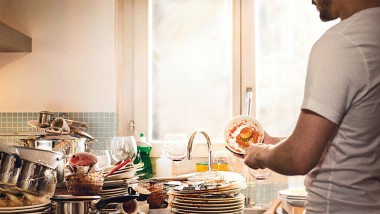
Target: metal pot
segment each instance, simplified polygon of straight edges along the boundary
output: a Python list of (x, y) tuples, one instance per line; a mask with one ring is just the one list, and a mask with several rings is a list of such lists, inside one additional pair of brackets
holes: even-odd
[(70, 213), (80, 214), (97, 213), (97, 211), (101, 211), (108, 208), (106, 207), (113, 203), (126, 203), (137, 198), (137, 196), (131, 195), (111, 197), (106, 199), (100, 199), (100, 196), (82, 196), (60, 195), (54, 195), (51, 199), (53, 203), (52, 213), (59, 214), (72, 214)]
[(19, 141), (20, 145), (31, 148), (34, 148), (35, 144), (36, 138), (32, 137), (34, 138), (23, 138), (19, 139)]
[(23, 159), (23, 164), (21, 170), (17, 183), (17, 187), (19, 190), (31, 193), (35, 195), (52, 195), (55, 190), (54, 169), (48, 167), (41, 164), (36, 163), (24, 160)]
[(48, 111), (41, 111), (39, 117), (38, 124), (39, 124), (38, 126), (42, 128), (44, 128), (50, 126), (50, 125), (54, 118), (53, 113), (52, 113)]
[(0, 183), (0, 184), (15, 185), (17, 181), (18, 178), (21, 165), (22, 164), (20, 156), (17, 154), (11, 154), (3, 152), (0, 152), (1, 154)]

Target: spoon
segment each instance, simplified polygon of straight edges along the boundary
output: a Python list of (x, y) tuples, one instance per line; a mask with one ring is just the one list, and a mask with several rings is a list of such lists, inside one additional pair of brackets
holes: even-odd
[(118, 165), (105, 175), (104, 178), (105, 178), (111, 175), (122, 167), (131, 162), (131, 161), (132, 160), (128, 159), (126, 160), (120, 164)]
[(88, 175), (92, 168), (96, 163), (97, 162), (92, 161), (89, 165), (88, 169), (86, 173), (86, 175)]
[(73, 169), (70, 165), (66, 165), (66, 168), (73, 174), (75, 174)]

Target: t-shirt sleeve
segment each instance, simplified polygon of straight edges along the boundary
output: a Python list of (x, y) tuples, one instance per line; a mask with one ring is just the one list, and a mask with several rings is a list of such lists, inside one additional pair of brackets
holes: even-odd
[(360, 52), (350, 40), (338, 35), (324, 35), (313, 47), (309, 58), (303, 103), (301, 108), (310, 110), (322, 116), (336, 124), (339, 124), (345, 114), (350, 107), (362, 84), (360, 74), (363, 69), (363, 65), (362, 56)]

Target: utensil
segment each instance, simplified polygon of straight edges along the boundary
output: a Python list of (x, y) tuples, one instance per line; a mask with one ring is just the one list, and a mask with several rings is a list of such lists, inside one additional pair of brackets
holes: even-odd
[(66, 167), (73, 175), (75, 173), (73, 167), (70, 165), (66, 165)]
[(92, 161), (88, 167), (88, 169), (86, 173), (88, 176), (88, 174), (96, 163), (96, 162), (93, 161), (93, 163)]
[(129, 159), (125, 160), (125, 161), (118, 165), (107, 173), (104, 177), (105, 178), (111, 175), (122, 167), (131, 162), (131, 159)]

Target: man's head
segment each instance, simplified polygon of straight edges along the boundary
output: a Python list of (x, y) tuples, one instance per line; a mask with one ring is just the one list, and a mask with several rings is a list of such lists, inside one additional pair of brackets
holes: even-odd
[(312, 4), (316, 5), (317, 8), (320, 14), (320, 19), (325, 22), (337, 19), (338, 17), (337, 15), (333, 13), (332, 5), (332, 1), (334, 0), (312, 0)]
[(380, 7), (380, 0), (312, 0), (312, 4), (316, 5), (317, 8), (320, 13), (320, 19), (323, 21), (330, 21), (339, 18), (343, 20), (360, 11), (365, 9), (377, 7)]

